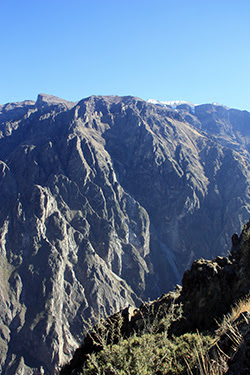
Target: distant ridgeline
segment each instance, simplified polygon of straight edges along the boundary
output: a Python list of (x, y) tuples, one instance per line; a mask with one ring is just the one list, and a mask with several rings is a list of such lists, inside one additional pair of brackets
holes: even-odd
[[(249, 163), (250, 139), (250, 113), (213, 104), (196, 105), (188, 103), (173, 103), (147, 102), (135, 97), (95, 96), (73, 103), (41, 93), (36, 102), (28, 101), (0, 106), (0, 341), (0, 373), (53, 374), (68, 362), (83, 339), (82, 319), (96, 321), (96, 317), (109, 316), (130, 306), (140, 306), (143, 301), (152, 300), (180, 284), (185, 270), (198, 258), (210, 259), (228, 254), (232, 233), (238, 232), (249, 219), (250, 205)], [(175, 292), (175, 298), (183, 299), (183, 312), (190, 329), (211, 326), (210, 314), (221, 314), (220, 308), (231, 305), (231, 294), (240, 290), (244, 294), (233, 254), (228, 258), (218, 258), (212, 262), (198, 260), (184, 276), (182, 292)], [(202, 278), (215, 280), (208, 296), (204, 296)], [(218, 289), (228, 296), (228, 303), (217, 304)], [(223, 271), (229, 279), (224, 283)], [(199, 314), (203, 307), (207, 314)], [(229, 284), (231, 279), (239, 284)], [(209, 299), (211, 312), (206, 303)], [(235, 247), (239, 241), (234, 237)]]

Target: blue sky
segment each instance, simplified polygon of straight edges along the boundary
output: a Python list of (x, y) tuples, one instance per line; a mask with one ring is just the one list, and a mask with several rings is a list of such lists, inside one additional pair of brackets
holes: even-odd
[(150, 98), (161, 100), (186, 100), (194, 103), (217, 102), (231, 107), (250, 110), (250, 0), (181, 0), (177, 1), (159, 0), (37, 0), (0, 0), (1, 57), (0, 62), (0, 104), (28, 99), (36, 100), (38, 93), (45, 93), (76, 101), (91, 95), (134, 95), (146, 100)]

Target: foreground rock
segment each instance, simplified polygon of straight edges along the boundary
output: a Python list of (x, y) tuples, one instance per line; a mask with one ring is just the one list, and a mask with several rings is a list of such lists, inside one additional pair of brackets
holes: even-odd
[(140, 305), (141, 301), (155, 298), (181, 281), (182, 274), (197, 257), (211, 258), (224, 252), (229, 248), (231, 233), (237, 231), (248, 218), (250, 209), (249, 186), (249, 132), (250, 114), (217, 106), (199, 106), (192, 112), (188, 106), (175, 109), (154, 105), (132, 97), (91, 97), (74, 104), (42, 93), (35, 102), (13, 103), (0, 107), (0, 246), (0, 328), (1, 373), (12, 374), (23, 371), (28, 374), (42, 373), (51, 374), (70, 358), (83, 336), (81, 331), (82, 317), (94, 320), (96, 316), (112, 314), (130, 305)]
[[(210, 261), (199, 259), (193, 263), (191, 269), (185, 272), (183, 279), (183, 288), (177, 286), (175, 290), (150, 303), (143, 303), (139, 309), (132, 308), (122, 310), (119, 314), (115, 314), (107, 319), (102, 325), (100, 336), (104, 336), (103, 332), (107, 332), (104, 337), (114, 337), (116, 331), (119, 332), (119, 340), (132, 336), (135, 332), (139, 335), (144, 331), (149, 323), (159, 321), (171, 311), (177, 311), (181, 306), (183, 310), (182, 316), (173, 320), (168, 332), (170, 336), (183, 334), (189, 332), (213, 332), (218, 323), (223, 321), (223, 315), (228, 314), (228, 316), (217, 330), (217, 335), (214, 340), (215, 344), (210, 349), (210, 353), (204, 353), (204, 359), (210, 358), (210, 364), (206, 367), (212, 370), (214, 361), (220, 368), (220, 374), (250, 374), (250, 310), (249, 294), (250, 290), (250, 220), (244, 227), (240, 237), (234, 234), (232, 250), (229, 257), (218, 257)], [(101, 351), (103, 347), (99, 338), (98, 327), (87, 333), (81, 348), (77, 349), (71, 361), (61, 370), (61, 375), (81, 375), (83, 366), (90, 353)], [(241, 301), (233, 315), (229, 315), (233, 306), (235, 306)]]

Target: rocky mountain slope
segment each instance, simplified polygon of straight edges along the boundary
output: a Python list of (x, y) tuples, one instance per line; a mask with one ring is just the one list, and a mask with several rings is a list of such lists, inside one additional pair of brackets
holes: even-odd
[[(148, 331), (155, 339), (147, 341), (143, 350), (148, 351), (152, 358), (157, 357), (156, 352), (160, 353), (157, 367), (157, 361), (143, 373), (162, 375), (168, 373), (175, 374), (209, 374), (248, 375), (250, 370), (250, 220), (244, 227), (239, 237), (235, 234), (232, 238), (232, 248), (228, 257), (217, 257), (212, 260), (199, 259), (194, 262), (190, 270), (185, 271), (183, 279), (183, 287), (179, 287), (152, 302), (143, 303), (139, 309), (134, 308), (126, 309), (100, 322), (87, 333), (83, 343), (76, 351), (70, 363), (64, 366), (60, 374), (69, 375), (96, 374), (95, 365), (100, 371), (104, 368), (110, 351), (120, 353), (125, 345), (131, 345), (127, 353), (121, 357), (121, 364), (118, 359), (113, 361), (114, 368), (110, 368), (110, 372), (106, 370), (102, 373), (123, 374), (124, 367), (129, 364), (129, 374), (136, 374), (136, 363), (143, 369), (145, 358), (136, 358), (131, 342), (136, 334), (137, 340), (137, 346), (144, 346)], [(198, 337), (202, 338), (202, 332), (210, 337), (210, 344), (206, 353), (202, 352), (203, 360), (196, 358), (188, 364), (187, 360), (200, 348), (192, 346), (196, 335), (191, 333), (199, 331)], [(175, 350), (175, 356), (182, 364), (178, 369), (172, 357), (170, 347), (175, 345), (176, 341), (182, 341), (182, 347), (188, 347), (182, 354), (179, 348)], [(89, 366), (91, 353), (97, 354), (95, 363)], [(156, 337), (165, 332), (166, 336), (160, 345)], [(204, 342), (199, 341), (195, 344), (202, 346)], [(166, 326), (166, 316), (170, 319)], [(102, 357), (98, 357), (102, 352), (106, 352)], [(182, 310), (180, 314), (174, 313), (178, 311)], [(165, 344), (169, 340), (169, 347)], [(185, 354), (186, 361), (182, 360)], [(203, 371), (199, 369), (204, 366)], [(161, 347), (165, 349), (161, 352)], [(168, 368), (168, 372), (163, 366)]]
[(0, 350), (1, 354), (0, 371), (9, 375), (23, 371), (27, 374), (53, 374), (57, 368), (67, 361), (83, 337), (79, 329), (83, 317), (92, 319), (100, 315), (109, 315), (131, 304), (139, 305), (142, 300), (155, 298), (181, 281), (183, 273), (197, 257), (210, 258), (229, 250), (231, 234), (236, 232), (249, 217), (250, 206), (249, 137), (250, 113), (212, 105), (203, 105), (192, 108), (184, 104), (175, 108), (149, 103), (134, 97), (94, 96), (74, 103), (41, 94), (36, 102), (28, 101), (0, 106), (0, 285)]

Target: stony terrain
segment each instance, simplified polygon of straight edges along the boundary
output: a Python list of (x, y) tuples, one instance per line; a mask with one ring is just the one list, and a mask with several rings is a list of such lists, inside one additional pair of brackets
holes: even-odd
[[(232, 238), (233, 242), (231, 251), (228, 257), (217, 256), (214, 260), (201, 259), (194, 261), (190, 269), (185, 271), (182, 282), (183, 287), (178, 286), (172, 291), (151, 302), (145, 302), (138, 309), (130, 307), (107, 318), (105, 322), (94, 327), (86, 336), (83, 343), (76, 351), (71, 361), (62, 368), (61, 375), (79, 375), (86, 374), (82, 370), (91, 353), (95, 353), (105, 350), (104, 346), (111, 343), (115, 331), (119, 335), (114, 344), (122, 345), (123, 340), (136, 334), (141, 337), (149, 324), (155, 324), (167, 315), (172, 309), (176, 310), (182, 307), (182, 314), (176, 319), (172, 319), (167, 333), (169, 338), (174, 337), (193, 332), (206, 333), (212, 335), (213, 339), (208, 355), (210, 364), (217, 362), (216, 371), (201, 371), (197, 370), (194, 374), (235, 375), (248, 375), (250, 371), (250, 244), (250, 221), (244, 226), (240, 236), (235, 234)], [(152, 330), (151, 335), (157, 335), (162, 329), (160, 323), (157, 331)], [(153, 374), (161, 375), (166, 373), (159, 370)], [(184, 370), (181, 375), (191, 373)], [(233, 306), (238, 306), (233, 308), (234, 314), (230, 313)], [(157, 351), (152, 346), (151, 351)], [(106, 336), (102, 332), (109, 332)], [(108, 337), (106, 341), (101, 337)], [(170, 373), (177, 374), (174, 370)]]
[(231, 233), (239, 232), (242, 224), (249, 219), (250, 203), (249, 180), (250, 116), (248, 112), (229, 109), (215, 105), (201, 105), (194, 108), (184, 104), (174, 109), (169, 106), (149, 103), (135, 97), (95, 96), (74, 103), (41, 94), (36, 102), (28, 101), (0, 106), (0, 320), (0, 373), (51, 374), (69, 359), (82, 339), (81, 325), (82, 317), (94, 319), (97, 315), (109, 315), (129, 305), (139, 305), (142, 300), (155, 298), (181, 281), (183, 272), (199, 257), (211, 258), (229, 250)]

